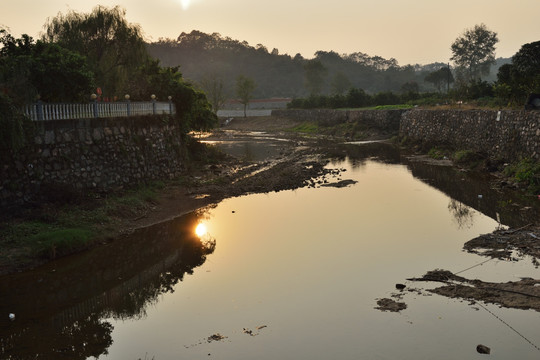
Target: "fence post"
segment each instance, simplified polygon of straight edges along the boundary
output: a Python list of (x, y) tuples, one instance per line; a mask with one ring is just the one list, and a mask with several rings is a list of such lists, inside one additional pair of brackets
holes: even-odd
[(97, 95), (92, 93), (91, 98), (93, 102), (93, 108), (94, 118), (98, 118), (98, 112), (97, 99)]
[(36, 102), (36, 106), (37, 118), (39, 121), (43, 121), (44, 120), (43, 107), (43, 103), (40, 98), (39, 95)]
[(152, 102), (152, 114), (155, 115), (156, 113), (156, 97), (153, 93), (151, 96)]

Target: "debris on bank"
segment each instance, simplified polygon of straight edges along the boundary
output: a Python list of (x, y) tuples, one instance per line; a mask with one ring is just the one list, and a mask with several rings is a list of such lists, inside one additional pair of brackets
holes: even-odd
[(469, 252), (488, 257), (507, 260), (518, 260), (516, 256), (521, 257), (530, 256), (534, 265), (538, 268), (540, 265), (540, 226), (527, 225), (516, 229), (498, 230), (491, 233), (482, 235), (469, 241), (464, 244), (464, 249)]
[(461, 277), (454, 274), (449, 271), (437, 269), (426, 273), (425, 275), (419, 278), (412, 278), (407, 280), (414, 281), (424, 281), (441, 282), (447, 284), (444, 286), (427, 290), (427, 291), (452, 298), (460, 298), (470, 300), (496, 304), (503, 307), (521, 309), (529, 309), (540, 311), (540, 280), (536, 280), (531, 278), (525, 278), (515, 282), (498, 283), (484, 282), (480, 280), (472, 280)]

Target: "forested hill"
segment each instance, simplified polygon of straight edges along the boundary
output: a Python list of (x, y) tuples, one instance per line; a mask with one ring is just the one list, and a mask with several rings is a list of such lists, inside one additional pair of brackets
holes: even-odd
[(435, 91), (433, 85), (424, 81), (425, 76), (448, 65), (444, 63), (435, 63), (427, 65), (413, 65), (399, 66), (395, 59), (387, 59), (358, 52), (350, 54), (339, 54), (332, 51), (318, 51), (313, 59), (305, 59), (299, 53), (293, 57), (287, 54), (280, 54), (278, 49), (269, 50), (261, 44), (255, 46), (216, 34), (208, 34), (195, 30), (190, 33), (183, 33), (175, 40), (165, 38), (147, 45), (150, 55), (160, 60), (163, 66), (179, 66), (184, 77), (198, 83), (215, 79), (221, 79), (230, 97), (234, 97), (234, 85), (237, 77), (241, 75), (252, 78), (256, 85), (254, 98), (285, 97), (303, 97), (309, 93), (305, 86), (305, 65), (319, 60), (324, 69), (320, 73), (323, 78), (322, 94), (331, 94), (343, 92), (353, 87), (362, 89), (369, 93), (388, 91), (396, 92), (407, 91), (407, 87), (412, 85), (420, 91)]

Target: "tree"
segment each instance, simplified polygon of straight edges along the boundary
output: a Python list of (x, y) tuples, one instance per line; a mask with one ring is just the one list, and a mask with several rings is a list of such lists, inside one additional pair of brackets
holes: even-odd
[(449, 88), (450, 84), (454, 82), (454, 78), (449, 67), (442, 67), (438, 70), (430, 73), (424, 78), (424, 81), (432, 83), (436, 88), (438, 92), (442, 92), (442, 89)]
[(210, 73), (204, 76), (200, 82), (200, 85), (202, 89), (206, 94), (209, 99), (211, 105), (214, 112), (217, 113), (224, 104), (227, 97), (223, 79), (219, 75), (215, 73)]
[(484, 24), (480, 24), (471, 29), (467, 29), (461, 36), (457, 38), (451, 46), (453, 56), (451, 57), (458, 69), (459, 79), (465, 86), (473, 81), (481, 80), (481, 76), (489, 74), (490, 67), (495, 61), (495, 45), (498, 41), (497, 33), (489, 30)]
[(349, 107), (353, 107), (359, 108), (368, 106), (371, 102), (371, 98), (363, 89), (351, 88), (348, 93), (347, 96), (347, 102)]
[(8, 94), (14, 103), (21, 104), (35, 101), (37, 94), (45, 101), (54, 102), (62, 102), (79, 101), (89, 94), (92, 85), (93, 75), (89, 70), (85, 57), (53, 43), (48, 43), (38, 40), (35, 44), (32, 38), (24, 34), (21, 39), (15, 39), (4, 30), (0, 30), (0, 43), (2, 47), (0, 51), (0, 88), (4, 93)]
[(334, 94), (338, 94), (339, 95), (343, 94), (348, 90), (351, 88), (351, 83), (346, 75), (342, 72), (337, 72), (334, 76), (331, 84)]
[(92, 71), (95, 75), (96, 85), (102, 88), (103, 94), (107, 96), (122, 95), (125, 90), (129, 78), (148, 57), (142, 35), (142, 31), (139, 26), (128, 23), (125, 17), (125, 10), (118, 6), (111, 8), (97, 6), (89, 13), (82, 14), (71, 10), (65, 15), (60, 13), (45, 24), (45, 33), (42, 40), (57, 43), (66, 48), (84, 55), (88, 58), (88, 62)]
[(250, 78), (240, 75), (236, 81), (236, 93), (240, 100), (240, 101), (244, 106), (244, 117), (247, 117), (247, 106), (249, 103), (255, 88), (255, 82)]
[(323, 65), (321, 61), (317, 60), (311, 60), (304, 63), (305, 86), (308, 91), (311, 95), (317, 95), (321, 93), (324, 83), (327, 72), (327, 68)]
[(540, 92), (540, 41), (536, 41), (536, 42), (525, 44), (520, 49), (512, 58), (512, 62), (516, 72), (521, 77), (522, 85), (527, 92)]
[(494, 89), (497, 97), (507, 102), (515, 105), (524, 103), (530, 93), (540, 93), (540, 41), (523, 45), (517, 53), (512, 58), (512, 63), (501, 66), (498, 71), (496, 84)]

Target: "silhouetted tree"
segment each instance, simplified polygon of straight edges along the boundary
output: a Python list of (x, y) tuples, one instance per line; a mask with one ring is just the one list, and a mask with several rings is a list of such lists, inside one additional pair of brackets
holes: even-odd
[(222, 77), (215, 73), (210, 73), (204, 76), (200, 82), (200, 85), (202, 89), (206, 94), (212, 106), (213, 111), (216, 113), (224, 104), (227, 99), (227, 92), (225, 87), (224, 82)]
[(344, 93), (351, 88), (351, 83), (346, 75), (342, 72), (336, 72), (332, 80), (331, 86), (334, 94), (336, 94), (340, 95)]
[(491, 64), (495, 63), (495, 45), (498, 41), (497, 33), (489, 30), (484, 24), (480, 24), (471, 29), (468, 29), (452, 43), (451, 48), (453, 55), (451, 59), (456, 64), (460, 81), (465, 85), (480, 79), (482, 75), (488, 75)]
[(434, 85), (438, 92), (442, 92), (443, 88), (449, 88), (449, 85), (454, 82), (454, 78), (451, 71), (448, 67), (442, 67), (438, 70), (430, 73), (423, 79), (427, 82), (429, 82)]
[(79, 101), (84, 96), (88, 94), (91, 88), (93, 76), (89, 70), (85, 58), (77, 53), (71, 51), (56, 44), (39, 41), (35, 42), (30, 36), (24, 35), (19, 39), (15, 39), (5, 30), (0, 30), (0, 90), (9, 96), (15, 104), (20, 105), (35, 101), (38, 94), (45, 101), (60, 102)]
[(305, 81), (305, 86), (308, 91), (311, 95), (317, 95), (321, 93), (324, 83), (327, 72), (327, 68), (318, 60), (312, 60), (304, 63)]
[(121, 95), (125, 90), (126, 83), (143, 61), (148, 57), (140, 26), (128, 23), (125, 17), (126, 11), (118, 6), (111, 8), (97, 6), (89, 13), (78, 13), (72, 10), (65, 14), (60, 13), (45, 24), (45, 32), (43, 36), (43, 40), (57, 43), (64, 47), (85, 55), (88, 59), (91, 70), (95, 75), (96, 85), (103, 89), (103, 94), (108, 96)]
[(247, 117), (247, 106), (252, 98), (253, 92), (255, 88), (255, 82), (250, 78), (240, 75), (236, 81), (236, 93), (240, 100), (240, 101), (244, 106), (244, 117)]

